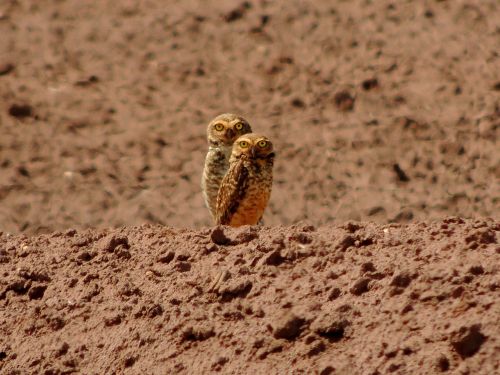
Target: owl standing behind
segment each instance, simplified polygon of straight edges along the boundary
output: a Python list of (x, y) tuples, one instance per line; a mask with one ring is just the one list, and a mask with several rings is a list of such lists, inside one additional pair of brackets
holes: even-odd
[(229, 167), (229, 159), (231, 155), (233, 143), (239, 137), (252, 131), (248, 122), (240, 116), (234, 114), (226, 113), (214, 118), (209, 124), (207, 130), (207, 134), (209, 149), (205, 161), (201, 184), (205, 203), (209, 210), (214, 219), (218, 192), (222, 181)]
[(274, 157), (273, 146), (269, 139), (261, 135), (251, 133), (239, 137), (234, 143), (229, 161), (229, 169), (223, 179), (218, 193), (215, 217), (217, 224), (234, 226), (249, 225), (254, 225), (258, 223), (262, 216), (269, 200), (272, 186)]

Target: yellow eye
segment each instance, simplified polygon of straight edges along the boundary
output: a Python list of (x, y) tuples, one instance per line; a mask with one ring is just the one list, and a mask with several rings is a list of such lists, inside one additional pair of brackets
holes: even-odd
[(240, 122), (236, 124), (235, 127), (237, 130), (241, 130), (243, 127), (243, 123)]
[(224, 125), (221, 123), (216, 123), (214, 126), (215, 130), (220, 131), (224, 130)]
[(241, 141), (240, 143), (239, 141), (239, 146), (242, 148), (247, 148), (249, 145), (249, 143), (245, 141)]
[(268, 142), (263, 140), (262, 140), (258, 142), (258, 146), (262, 148), (264, 148), (268, 146)]

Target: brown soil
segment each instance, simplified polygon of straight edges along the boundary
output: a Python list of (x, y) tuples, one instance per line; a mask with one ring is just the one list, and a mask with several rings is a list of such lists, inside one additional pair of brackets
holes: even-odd
[[(141, 1), (1, 0), (0, 5), (0, 374), (116, 373), (285, 373), (292, 367), (296, 373), (345, 374), (426, 373), (491, 374), (500, 372), (499, 286), (500, 154), (497, 140), (500, 129), (500, 7), (497, 0), (432, 1), (260, 1), (145, 0)], [(277, 150), (273, 195), (264, 219), (266, 227), (213, 229), (199, 187), (206, 148), (205, 127), (210, 119), (223, 111), (245, 115), (255, 130), (272, 138)]]
[(128, 373), (133, 374), (204, 374), (210, 372), (260, 374), (302, 373), (339, 374), (435, 374), (494, 374), (500, 372), (500, 314), (499, 291), (500, 223), (492, 220), (466, 220), (452, 218), (430, 224), (363, 224), (349, 222), (341, 226), (314, 227), (306, 224), (282, 227), (207, 228), (199, 231), (150, 225), (116, 230), (72, 230), (35, 237), (0, 235), (0, 373), (5, 374), (58, 374), (75, 372), (86, 374)]
[(273, 138), (277, 151), (274, 191), (264, 222), (270, 225), (290, 224), (305, 219), (317, 225), (355, 219), (381, 223), (444, 218), (447, 214), (465, 217), (498, 216), (500, 211), (498, 134), (500, 119), (500, 6), (497, 0), (413, 2), (378, 1), (248, 2), (236, 7), (234, 1), (219, 1), (209, 5), (204, 0), (162, 1), (25, 1), (3, 0), (0, 4), (0, 229), (11, 232), (42, 233), (65, 228), (104, 228), (150, 223), (199, 228), (211, 224), (199, 188), (206, 145), (205, 129), (209, 119), (222, 112), (234, 111), (248, 118), (255, 130)]

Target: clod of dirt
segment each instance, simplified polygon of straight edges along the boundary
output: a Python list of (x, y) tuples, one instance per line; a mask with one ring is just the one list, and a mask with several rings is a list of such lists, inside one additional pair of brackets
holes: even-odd
[(348, 222), (342, 225), (342, 228), (346, 230), (346, 231), (350, 233), (354, 233), (363, 227), (358, 223), (352, 221), (348, 221)]
[(269, 69), (267, 71), (268, 74), (273, 75), (281, 72), (285, 69), (287, 65), (292, 65), (294, 64), (294, 60), (292, 57), (288, 56), (282, 56), (273, 61), (273, 62)]
[(43, 296), (47, 287), (46, 285), (37, 285), (31, 287), (28, 292), (28, 295), (31, 300), (39, 299), (43, 298)]
[(87, 262), (88, 261), (92, 260), (95, 256), (96, 254), (85, 250), (78, 254), (77, 259), (83, 261)]
[(341, 290), (338, 288), (336, 287), (332, 288), (332, 289), (328, 295), (328, 300), (332, 301), (333, 300), (337, 299), (341, 294)]
[(405, 210), (400, 211), (394, 218), (390, 220), (390, 222), (399, 223), (406, 223), (411, 221), (414, 217), (414, 215), (412, 211), (407, 209), (403, 209)]
[(9, 74), (9, 73), (13, 71), (15, 67), (14, 64), (13, 64), (9, 62), (3, 62), (5, 63), (0, 63), (0, 76)]
[(299, 98), (295, 98), (291, 100), (291, 105), (296, 108), (304, 108), (305, 106), (305, 104), (303, 100)]
[(455, 288), (454, 288), (451, 293), (451, 297), (455, 298), (459, 298), (463, 293), (465, 289), (463, 286), (459, 286)]
[(212, 230), (210, 237), (211, 237), (212, 242), (216, 244), (217, 245), (227, 245), (231, 243), (231, 240), (226, 236), (222, 227), (218, 226)]
[(26, 294), (29, 289), (31, 285), (31, 282), (26, 280), (16, 280), (7, 284), (2, 292), (0, 292), (0, 300), (4, 299), (9, 291), (13, 291), (15, 293), (19, 295), (23, 295)]
[(334, 99), (335, 104), (339, 110), (344, 112), (351, 111), (353, 110), (355, 102), (355, 98), (347, 91), (341, 91), (337, 93), (336, 92)]
[(70, 346), (69, 345), (67, 342), (63, 342), (57, 349), (54, 354), (55, 357), (57, 358), (67, 354)]
[(247, 10), (251, 8), (251, 4), (246, 1), (242, 3), (236, 8), (223, 15), (223, 19), (228, 23), (233, 22), (242, 18), (243, 18)]
[(368, 291), (369, 290), (370, 278), (364, 277), (359, 279), (351, 286), (350, 290), (351, 294), (359, 296), (360, 295)]
[(477, 249), (480, 245), (484, 245), (492, 243), (496, 243), (496, 235), (494, 231), (490, 229), (486, 228), (479, 228), (469, 235), (465, 237), (465, 243), (468, 245), (469, 249)]
[(221, 367), (225, 365), (229, 360), (227, 357), (223, 356), (217, 356), (213, 361), (211, 367), (212, 369), (216, 371), (221, 369)]
[(242, 298), (246, 297), (251, 290), (253, 285), (251, 281), (247, 280), (243, 280), (241, 281), (234, 281), (224, 285), (218, 289), (218, 293), (221, 297), (221, 301), (227, 302), (235, 298)]
[(6, 253), (3, 253), (0, 249), (0, 264), (3, 263), (9, 263), (11, 259)]
[(130, 247), (127, 237), (122, 235), (111, 235), (109, 236), (104, 238), (101, 243), (100, 248), (101, 251), (112, 252), (120, 245), (122, 245), (124, 249), (129, 249)]
[(52, 281), (46, 272), (47, 271), (39, 271), (31, 269), (22, 268), (18, 270), (18, 275), (23, 278), (29, 280), (41, 282), (47, 282)]
[(287, 312), (282, 316), (275, 321), (272, 325), (273, 329), (273, 336), (278, 339), (294, 340), (296, 338), (300, 335), (304, 327), (305, 319), (302, 318), (292, 313)]
[(378, 87), (379, 85), (378, 79), (376, 78), (369, 78), (371, 79), (367, 79), (362, 82), (362, 88), (367, 91)]
[(30, 173), (28, 169), (24, 166), (22, 165), (18, 167), (17, 168), (17, 172), (22, 176), (26, 177), (30, 177)]
[(393, 169), (397, 176), (400, 182), (407, 182), (410, 180), (406, 173), (405, 172), (400, 166), (400, 165), (396, 163), (396, 164), (393, 165)]
[(279, 250), (275, 250), (264, 256), (263, 259), (262, 264), (270, 265), (274, 266), (278, 266), (283, 263), (285, 259), (281, 254)]
[(104, 323), (106, 327), (110, 327), (115, 325), (119, 325), (122, 321), (122, 315), (119, 313), (109, 316), (104, 318)]
[(133, 284), (129, 282), (124, 282), (122, 286), (119, 289), (119, 295), (123, 297), (140, 296), (142, 295), (142, 291), (137, 287)]
[(114, 250), (114, 254), (115, 254), (117, 258), (130, 259), (132, 256), (130, 252), (129, 251), (129, 247), (125, 245), (119, 244)]
[(407, 272), (402, 272), (396, 275), (395, 275), (391, 281), (390, 285), (402, 288), (406, 288), (411, 282), (412, 278), (410, 274)]
[(450, 367), (450, 363), (448, 359), (445, 355), (441, 355), (437, 360), (436, 366), (439, 371), (444, 372), (448, 371)]
[(152, 318), (159, 316), (163, 314), (163, 307), (159, 304), (154, 304), (148, 308), (146, 313), (147, 317)]
[(337, 246), (341, 251), (345, 251), (350, 247), (355, 245), (356, 240), (354, 236), (350, 235), (345, 235), (340, 241), (338, 245)]
[(99, 78), (97, 76), (93, 75), (92, 75), (87, 78), (76, 82), (75, 81), (75, 86), (85, 87), (99, 82)]
[(371, 262), (366, 262), (361, 265), (360, 274), (362, 275), (366, 273), (376, 272), (376, 269), (373, 263)]
[(146, 317), (151, 319), (157, 316), (159, 316), (163, 314), (164, 310), (162, 306), (162, 305), (155, 303), (150, 302), (146, 302), (146, 303), (139, 307), (138, 308), (134, 313), (134, 316), (137, 320), (137, 318)]
[(481, 326), (477, 324), (469, 327), (462, 327), (456, 332), (452, 336), (451, 340), (451, 344), (455, 351), (464, 359), (472, 356), (477, 353), (487, 338), (480, 330)]
[(188, 253), (184, 251), (177, 254), (176, 261), (185, 261), (189, 260), (189, 259), (191, 255)]
[(56, 316), (49, 319), (48, 320), (48, 324), (50, 328), (54, 331), (57, 331), (63, 328), (66, 324), (65, 320), (62, 318), (58, 316)]
[(156, 261), (160, 263), (164, 263), (166, 264), (170, 262), (174, 259), (175, 255), (176, 254), (172, 251), (169, 251), (160, 255), (156, 258)]
[(312, 243), (312, 237), (306, 233), (302, 232), (297, 232), (299, 233), (295, 233), (291, 236), (289, 238), (290, 241), (294, 241), (304, 245)]
[(268, 24), (271, 18), (271, 16), (266, 14), (260, 16), (260, 21), (258, 25), (252, 27), (250, 30), (253, 33), (260, 33), (264, 31), (264, 27)]
[(330, 375), (335, 373), (335, 368), (332, 366), (325, 366), (319, 373), (319, 375)]
[(13, 117), (20, 118), (32, 117), (34, 114), (33, 107), (28, 104), (19, 104), (15, 103), (10, 106), (8, 110), (8, 114)]
[(232, 235), (230, 240), (229, 240), (231, 245), (237, 245), (247, 243), (259, 237), (258, 231), (256, 227), (250, 226), (242, 226), (244, 227), (237, 228), (233, 231)]
[(124, 366), (125, 368), (132, 367), (138, 358), (137, 356), (127, 356), (124, 361)]
[(204, 326), (200, 325), (196, 326), (190, 325), (183, 329), (181, 336), (182, 341), (203, 341), (215, 335), (215, 332), (212, 326)]
[(481, 265), (477, 265), (475, 266), (471, 266), (469, 269), (469, 273), (476, 276), (484, 274), (484, 269)]
[(366, 121), (363, 123), (367, 126), (378, 126), (380, 124), (378, 119), (371, 119)]
[(273, 353), (283, 352), (283, 343), (278, 340), (273, 341), (266, 344), (258, 351), (256, 355), (258, 359), (262, 360), (266, 358), (267, 358), (267, 356)]
[(327, 347), (324, 341), (322, 340), (320, 341), (318, 341), (313, 344), (308, 352), (307, 351), (307, 356), (310, 357), (315, 356), (326, 350)]
[(339, 341), (344, 338), (345, 334), (345, 329), (351, 324), (346, 320), (337, 316), (323, 315), (316, 319), (311, 325), (310, 329), (320, 336), (327, 339), (331, 342), (335, 342)]
[(175, 265), (175, 269), (180, 272), (187, 272), (191, 270), (191, 263), (183, 261), (179, 262), (178, 261)]

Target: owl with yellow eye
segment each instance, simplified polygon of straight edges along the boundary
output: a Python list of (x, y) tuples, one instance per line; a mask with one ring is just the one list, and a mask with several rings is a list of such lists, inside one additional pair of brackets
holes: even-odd
[(234, 143), (229, 161), (229, 168), (221, 183), (217, 198), (215, 214), (216, 224), (227, 225), (236, 227), (244, 225), (256, 225), (262, 217), (269, 200), (271, 193), (273, 178), (273, 168), (275, 155), (271, 141), (267, 137), (253, 133), (249, 133), (239, 137)]
[(234, 141), (239, 137), (252, 131), (249, 123), (243, 117), (229, 113), (224, 113), (214, 118), (209, 124), (207, 128), (207, 137), (209, 148), (206, 156), (205, 161), (201, 184), (204, 200), (206, 205), (214, 219), (218, 192), (222, 181), (229, 167), (229, 161)]

